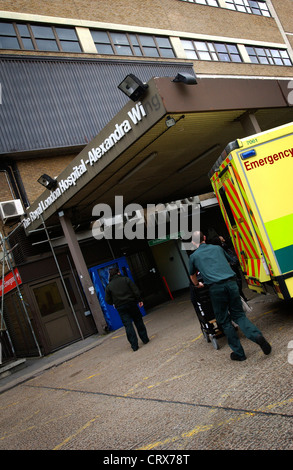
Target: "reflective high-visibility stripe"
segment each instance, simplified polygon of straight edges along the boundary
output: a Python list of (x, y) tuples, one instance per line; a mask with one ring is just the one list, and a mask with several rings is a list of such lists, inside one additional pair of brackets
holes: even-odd
[[(251, 278), (255, 281), (260, 277), (261, 271), (261, 262), (260, 257), (261, 255), (258, 251), (257, 246), (251, 234), (249, 225), (247, 221), (243, 206), (243, 202), (252, 219), (253, 215), (244, 192), (242, 183), (236, 170), (234, 168), (233, 177), (229, 170), (223, 176), (221, 181), (218, 177), (218, 173), (214, 174), (211, 181), (225, 220), (226, 225), (232, 238), (234, 248), (243, 270), (249, 278)], [(238, 229), (234, 231), (230, 226), (227, 215), (217, 191), (223, 186), (234, 218)], [(235, 177), (239, 185), (243, 199), (241, 199), (234, 184), (232, 178)], [(230, 161), (230, 159), (226, 159), (220, 167), (219, 171), (222, 171)], [(263, 243), (259, 234), (258, 238), (262, 247)], [(255, 221), (252, 220), (253, 226)], [(246, 256), (241, 253), (245, 252)], [(256, 225), (255, 225), (258, 232), (259, 232)]]
[(242, 235), (245, 239), (249, 257), (251, 258), (255, 257), (259, 257), (255, 244), (252, 237), (249, 232), (249, 226), (246, 220), (245, 215), (242, 208), (241, 202), (233, 184), (230, 179), (225, 182), (225, 187), (227, 195), (230, 200), (231, 205), (231, 209), (234, 209), (234, 217), (236, 220), (241, 218), (243, 222), (238, 224), (238, 227)]
[(274, 273), (271, 265), (269, 256), (266, 248), (264, 244), (261, 236), (260, 231), (256, 222), (254, 214), (249, 204), (242, 182), (236, 169), (234, 174), (237, 180), (241, 193), (241, 195), (244, 201), (246, 209), (249, 215), (252, 224), (259, 243), (261, 247), (262, 253), (263, 253), (270, 272), (274, 277)]

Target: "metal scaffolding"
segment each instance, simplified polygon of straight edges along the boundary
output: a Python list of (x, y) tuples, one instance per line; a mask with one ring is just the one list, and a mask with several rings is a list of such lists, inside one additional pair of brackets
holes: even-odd
[(4, 334), (6, 333), (11, 348), (13, 353), (15, 354), (14, 347), (12, 343), (10, 335), (5, 323), (4, 315), (5, 289), (5, 265), (7, 265), (9, 272), (11, 272), (13, 276), (17, 291), (18, 296), (20, 300), (21, 305), (30, 329), (32, 336), (38, 351), (39, 356), (42, 356), (41, 350), (39, 345), (34, 331), (32, 325), (19, 285), (18, 281), (15, 275), (14, 269), (11, 260), (11, 256), (13, 249), (9, 250), (7, 248), (7, 244), (9, 237), (13, 232), (19, 228), (19, 224), (6, 238), (0, 231), (0, 244), (2, 252), (2, 288), (0, 318), (0, 364), (2, 364), (2, 342)]

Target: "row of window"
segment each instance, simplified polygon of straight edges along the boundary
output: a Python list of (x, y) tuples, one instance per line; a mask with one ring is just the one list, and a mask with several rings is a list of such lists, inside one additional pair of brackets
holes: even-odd
[[(225, 0), (225, 7), (232, 10), (247, 13), (265, 16), (270, 17), (270, 12), (268, 7), (264, 1), (240, 0)], [(218, 0), (180, 0), (185, 1), (191, 3), (201, 4), (210, 6), (219, 7), (220, 6)]]
[(268, 7), (265, 2), (246, 0), (225, 0), (226, 6), (229, 9), (238, 11), (248, 13), (265, 16), (270, 17), (270, 12)]
[[(79, 53), (83, 52), (74, 28), (65, 28), (54, 26), (24, 24), (0, 22), (0, 49), (13, 50), (21, 49), (26, 50), (36, 50), (50, 52), (58, 51)], [(169, 38), (165, 37), (142, 34), (133, 34), (92, 30), (91, 32), (98, 54), (132, 55), (139, 56), (172, 58), (175, 57)]]
[[(66, 28), (54, 26), (34, 25), (15, 23), (0, 23), (0, 49), (13, 50), (18, 49), (29, 50), (70, 52), (79, 53), (83, 52), (74, 28)], [(170, 58), (176, 57), (170, 41), (168, 37), (119, 32), (113, 32), (97, 30), (91, 30), (91, 34), (96, 47), (97, 53), (111, 55), (136, 56)], [(218, 42), (180, 39), (187, 59), (198, 60), (233, 62), (243, 62), (242, 58), (237, 45)], [(246, 50), (252, 63), (275, 65), (291, 66), (292, 64), (287, 51), (280, 49), (246, 46)]]
[(242, 62), (242, 58), (236, 45), (212, 42), (199, 41), (191, 40), (181, 40), (182, 44), (186, 53), (187, 58), (198, 60), (220, 61), (231, 62)]
[(29, 50), (52, 51), (75, 52), (82, 52), (76, 33), (74, 28), (67, 28), (51, 26), (0, 22), (0, 49), (20, 49)]
[(99, 54), (107, 54), (128, 55), (141, 56), (156, 57), (173, 58), (175, 55), (168, 37), (154, 36), (143, 34), (124, 33), (118, 32), (97, 31), (91, 30), (91, 34)]
[[(222, 61), (227, 62), (243, 62), (237, 46), (232, 44), (227, 44), (214, 42), (190, 40), (181, 40), (187, 57), (194, 60)], [(293, 65), (287, 51), (278, 49), (246, 46), (246, 50), (252, 63), (275, 65), (288, 66)]]
[(252, 63), (266, 64), (275, 65), (280, 65), (291, 66), (292, 63), (286, 50), (281, 50), (268, 48), (254, 47), (245, 47), (248, 53)]

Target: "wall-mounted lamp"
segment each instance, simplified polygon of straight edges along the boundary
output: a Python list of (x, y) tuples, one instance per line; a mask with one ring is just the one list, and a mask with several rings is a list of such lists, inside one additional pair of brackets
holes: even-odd
[(173, 80), (173, 82), (179, 82), (184, 83), (189, 85), (193, 85), (197, 84), (197, 81), (196, 76), (190, 75), (192, 74), (180, 72), (176, 76)]
[(44, 174), (40, 177), (39, 177), (37, 181), (43, 186), (48, 189), (50, 190), (56, 188), (57, 184), (57, 180), (52, 178), (46, 174)]
[(131, 99), (131, 100), (136, 101), (143, 95), (148, 87), (149, 86), (145, 83), (141, 82), (134, 74), (128, 74), (124, 79), (118, 86), (119, 89)]
[(175, 125), (176, 123), (175, 119), (173, 117), (169, 116), (167, 116), (165, 122), (165, 123), (167, 127), (171, 127)]

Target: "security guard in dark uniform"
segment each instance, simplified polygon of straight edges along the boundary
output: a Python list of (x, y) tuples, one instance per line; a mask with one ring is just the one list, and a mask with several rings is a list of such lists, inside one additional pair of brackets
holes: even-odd
[(138, 350), (138, 339), (133, 324), (135, 324), (138, 334), (143, 343), (145, 344), (149, 342), (147, 331), (143, 321), (141, 313), (137, 305), (142, 308), (143, 304), (140, 293), (136, 285), (126, 276), (121, 276), (120, 272), (118, 268), (113, 268), (109, 270), (110, 278), (109, 283), (106, 288), (105, 295), (105, 299), (107, 303), (114, 306), (117, 310), (125, 328), (127, 338), (134, 352)]

